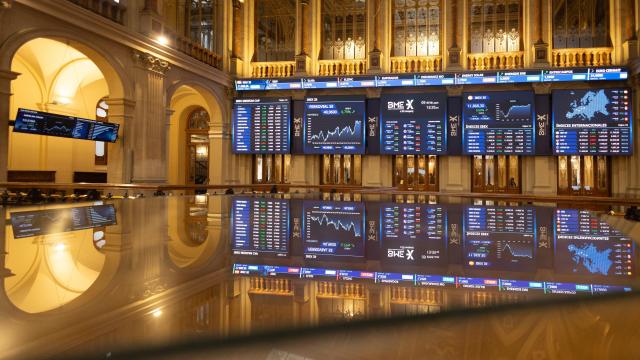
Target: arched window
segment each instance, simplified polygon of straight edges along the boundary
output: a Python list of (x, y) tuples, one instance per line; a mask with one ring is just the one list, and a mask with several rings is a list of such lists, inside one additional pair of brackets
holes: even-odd
[(255, 31), (256, 61), (260, 62), (271, 61), (293, 61), (295, 54), (295, 45), (296, 5), (295, 0), (256, 0), (255, 9)]
[(553, 47), (558, 49), (563, 48), (575, 48), (606, 47), (610, 46), (609, 27), (609, 1), (603, 0), (553, 0)]
[(431, 56), (440, 54), (440, 0), (394, 0), (393, 5), (393, 48), (394, 56)]
[(522, 31), (521, 25), (522, 0), (470, 0), (470, 53), (482, 53), (501, 52), (520, 51), (521, 47), (520, 42)]
[(364, 59), (366, 56), (366, 4), (365, 0), (322, 0), (322, 34), (323, 38), (322, 59)]
[(209, 114), (204, 108), (200, 107), (191, 112), (188, 117), (187, 128), (187, 152), (188, 160), (187, 183), (199, 185), (208, 183), (209, 167), (209, 138), (208, 134), (209, 128)]
[[(105, 142), (97, 141), (95, 144), (95, 165), (107, 165), (107, 145)], [(103, 98), (98, 101), (96, 108), (96, 121), (108, 122), (108, 113), (109, 107), (105, 100), (107, 98)]]
[(187, 0), (187, 8), (185, 12), (186, 20), (186, 31), (192, 41), (209, 50), (215, 52), (219, 52), (221, 46), (216, 29), (218, 18), (219, 0)]

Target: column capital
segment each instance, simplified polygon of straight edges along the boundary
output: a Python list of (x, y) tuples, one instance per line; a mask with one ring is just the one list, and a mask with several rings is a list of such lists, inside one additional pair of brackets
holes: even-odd
[(109, 106), (114, 105), (122, 105), (128, 107), (135, 107), (136, 103), (136, 101), (124, 98), (106, 98), (105, 101)]
[(141, 68), (157, 73), (161, 75), (165, 75), (170, 68), (170, 63), (157, 57), (145, 52), (134, 50), (132, 55), (135, 65)]

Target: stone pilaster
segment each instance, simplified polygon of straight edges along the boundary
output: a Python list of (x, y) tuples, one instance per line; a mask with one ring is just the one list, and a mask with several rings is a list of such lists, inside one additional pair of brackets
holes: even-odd
[(167, 182), (167, 139), (165, 106), (164, 102), (165, 94), (165, 74), (170, 68), (169, 63), (150, 54), (137, 51), (134, 51), (133, 57), (135, 65), (134, 70), (134, 76), (136, 87), (136, 103), (135, 116), (132, 122), (130, 138), (133, 151), (133, 159), (132, 182), (161, 183)]
[(310, 8), (309, 4), (309, 0), (298, 0), (296, 9), (297, 13), (297, 17), (296, 28), (297, 32), (296, 37), (296, 48), (298, 49), (297, 54), (295, 57), (295, 76), (306, 76), (310, 71), (311, 62), (309, 57), (310, 29), (308, 22), (312, 19), (309, 15)]
[(19, 73), (6, 70), (0, 70), (0, 149), (0, 182), (6, 182), (7, 180), (8, 161), (9, 149), (8, 143), (9, 135), (9, 127), (8, 120), (13, 118), (14, 115), (10, 113), (11, 81), (16, 79)]
[(242, 70), (244, 62), (242, 55), (242, 47), (244, 40), (244, 30), (243, 13), (244, 7), (242, 2), (238, 0), (232, 0), (233, 7), (232, 8), (232, 29), (233, 27), (232, 36), (232, 49), (230, 63), (230, 73), (237, 76), (242, 74)]
[(132, 151), (135, 138), (131, 136), (133, 126), (135, 105), (135, 101), (119, 98), (109, 98), (105, 101), (109, 107), (109, 122), (119, 124), (119, 135), (118, 140), (114, 143), (107, 143), (109, 156), (107, 167), (107, 182), (112, 183), (130, 183), (132, 178)]

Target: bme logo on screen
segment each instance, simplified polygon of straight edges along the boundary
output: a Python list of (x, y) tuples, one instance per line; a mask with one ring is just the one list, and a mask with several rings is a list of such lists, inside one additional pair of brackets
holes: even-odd
[(413, 111), (414, 109), (413, 102), (414, 104), (414, 99), (406, 99), (408, 100), (398, 101), (388, 101), (387, 104), (387, 109), (390, 110), (409, 111)]
[(414, 260), (413, 254), (415, 250), (416, 249), (406, 248), (400, 248), (396, 249), (388, 249), (387, 252), (387, 257), (390, 258), (396, 258), (410, 260)]

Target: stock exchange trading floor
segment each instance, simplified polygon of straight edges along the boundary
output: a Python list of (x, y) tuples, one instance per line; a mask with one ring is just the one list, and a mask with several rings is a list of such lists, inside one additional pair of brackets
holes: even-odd
[(171, 196), (82, 203), (0, 207), (5, 223), (1, 231), (0, 359), (57, 358), (148, 359), (371, 359), (455, 359), (514, 358), (559, 359), (588, 358), (611, 359), (639, 358), (640, 318), (637, 241), (640, 237), (639, 223), (624, 219), (624, 207), (615, 204), (585, 208), (576, 205), (439, 197), (420, 195), (356, 194), (304, 194)]

